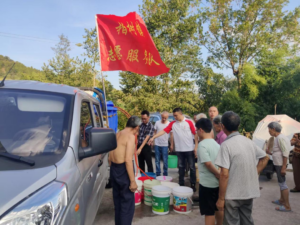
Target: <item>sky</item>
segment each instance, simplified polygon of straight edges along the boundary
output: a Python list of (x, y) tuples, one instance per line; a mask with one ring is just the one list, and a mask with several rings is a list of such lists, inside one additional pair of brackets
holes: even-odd
[[(58, 36), (62, 34), (66, 35), (69, 39), (71, 43), (71, 57), (79, 56), (84, 53), (84, 49), (75, 45), (77, 43), (83, 43), (84, 28), (95, 28), (95, 14), (112, 14), (120, 16), (124, 16), (128, 13), (134, 11), (138, 12), (139, 8), (143, 0), (49, 0), (0, 0), (0, 55), (7, 56), (13, 60), (18, 61), (29, 67), (41, 69), (44, 64), (55, 55), (52, 49), (58, 41)], [(119, 71), (105, 72), (108, 80), (112, 83), (115, 88), (119, 89)], [(286, 9), (291, 10), (300, 5), (299, 0), (291, 0)], [(221, 70), (213, 69), (217, 72), (221, 72), (227, 76), (231, 72), (227, 70)], [(207, 56), (207, 52), (203, 51), (203, 57)]]

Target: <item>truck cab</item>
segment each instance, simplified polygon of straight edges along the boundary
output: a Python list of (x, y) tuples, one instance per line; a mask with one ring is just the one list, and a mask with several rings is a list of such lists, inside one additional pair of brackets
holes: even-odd
[(98, 100), (79, 88), (63, 85), (44, 83), (33, 81), (5, 81), (5, 86), (0, 88), (0, 189), (0, 225), (21, 224), (92, 224), (94, 220), (102, 198), (108, 177), (108, 152), (115, 149), (117, 145), (115, 132), (111, 129), (104, 127), (102, 108)]

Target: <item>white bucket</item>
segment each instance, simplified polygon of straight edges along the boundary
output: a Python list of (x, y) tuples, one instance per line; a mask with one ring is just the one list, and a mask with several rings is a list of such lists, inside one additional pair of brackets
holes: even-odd
[[(170, 182), (162, 182), (161, 185), (166, 186), (172, 189), (173, 192), (173, 188), (178, 187), (179, 187), (179, 184), (178, 183)], [(171, 193), (170, 198), (170, 205), (173, 205), (173, 193)]]
[(173, 209), (176, 213), (185, 214), (190, 213), (192, 208), (192, 202), (191, 198), (193, 194), (193, 189), (188, 187), (180, 186), (182, 187), (177, 187), (173, 188), (173, 201), (174, 199), (173, 205)]
[(141, 204), (142, 196), (142, 192), (143, 182), (139, 180), (136, 180), (136, 183), (138, 187), (137, 191), (135, 193), (135, 206), (137, 206)]
[(156, 178), (156, 179), (162, 182), (172, 182), (173, 178), (169, 176), (159, 176), (157, 177)]
[(145, 180), (144, 183), (144, 201), (145, 205), (152, 206), (152, 188), (153, 186), (157, 186), (161, 184), (161, 182), (157, 180), (152, 179), (154, 180)]
[(155, 214), (161, 215), (165, 215), (169, 213), (169, 207), (170, 197), (172, 190), (172, 189), (166, 186), (158, 185), (160, 186), (156, 186), (152, 187), (152, 194), (153, 198), (152, 203), (152, 212)]

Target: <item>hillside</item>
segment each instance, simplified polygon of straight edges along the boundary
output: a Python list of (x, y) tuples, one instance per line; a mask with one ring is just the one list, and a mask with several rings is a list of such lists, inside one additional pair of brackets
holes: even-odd
[[(15, 65), (10, 73), (7, 78), (9, 80), (29, 80), (46, 81), (46, 79), (45, 75), (42, 71), (35, 69), (31, 67), (27, 67), (21, 63), (19, 62), (15, 62)], [(0, 55), (0, 79), (2, 79), (12, 66), (14, 62), (13, 60), (6, 56), (4, 56)]]

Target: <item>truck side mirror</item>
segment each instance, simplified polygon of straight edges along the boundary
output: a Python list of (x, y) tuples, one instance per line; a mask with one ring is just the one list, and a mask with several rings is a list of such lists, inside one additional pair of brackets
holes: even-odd
[(115, 133), (112, 129), (106, 128), (98, 128), (94, 127), (88, 132), (89, 134), (89, 146), (85, 148), (81, 148), (79, 151), (79, 158), (81, 159), (101, 154), (106, 153), (113, 150), (117, 148), (116, 134)]

